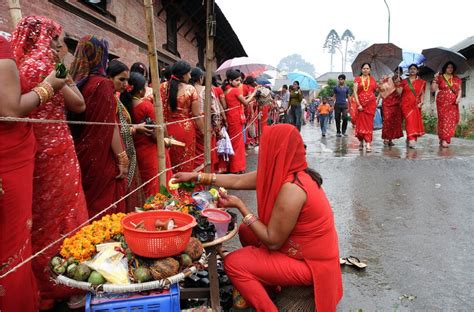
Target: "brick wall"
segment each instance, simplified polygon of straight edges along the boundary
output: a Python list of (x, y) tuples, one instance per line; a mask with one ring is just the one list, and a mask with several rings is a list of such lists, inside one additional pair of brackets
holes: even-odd
[[(47, 0), (22, 0), (21, 5), (23, 16), (34, 15), (42, 15), (52, 18), (63, 26), (63, 34), (78, 39), (87, 34), (93, 34), (106, 38), (109, 42), (111, 52), (120, 57), (121, 61), (129, 65), (137, 61), (148, 63), (146, 50), (118, 35), (104, 29), (66, 10)], [(68, 2), (84, 11), (89, 13), (98, 19), (105, 21), (115, 26), (122, 31), (142, 41), (147, 42), (144, 12), (142, 1), (136, 0), (109, 0), (107, 9), (116, 19), (115, 23), (76, 0), (69, 0)], [(188, 23), (178, 33), (178, 50), (182, 59), (187, 61), (194, 67), (198, 62), (198, 52), (196, 40), (192, 41), (195, 32), (204, 32), (204, 29), (193, 29), (185, 39), (184, 34), (192, 25)], [(179, 59), (169, 52), (161, 48), (166, 41), (166, 15), (163, 11), (158, 18), (156, 15), (160, 8), (160, 3), (154, 7), (155, 13), (156, 45), (159, 51), (166, 55), (168, 59)], [(0, 1), (0, 31), (12, 32), (11, 18), (8, 10), (7, 1)], [(66, 63), (73, 58), (70, 54), (66, 59)], [(182, 18), (177, 24), (181, 24)]]

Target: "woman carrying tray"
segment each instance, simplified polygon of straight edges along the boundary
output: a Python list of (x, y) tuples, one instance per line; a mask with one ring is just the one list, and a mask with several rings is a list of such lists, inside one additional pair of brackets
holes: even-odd
[(340, 270), (337, 233), (335, 229), (332, 209), (321, 186), (322, 182), (321, 176), (307, 166), (304, 144), (301, 136), (295, 127), (283, 124), (269, 127), (262, 137), (259, 154), (258, 170), (241, 175), (223, 175), (196, 173), (179, 173), (175, 175), (176, 182), (195, 181), (202, 184), (212, 184), (230, 189), (257, 190), (258, 216), (252, 214), (243, 201), (236, 197), (223, 194), (220, 201), (221, 207), (237, 207), (243, 216), (243, 223), (240, 228), (239, 233), (243, 248), (233, 252), (225, 258), (225, 268), (234, 285), (246, 301), (258, 311), (278, 311), (265, 290), (267, 286), (314, 285), (315, 300), (317, 311), (335, 311), (338, 303), (342, 296), (342, 282)]

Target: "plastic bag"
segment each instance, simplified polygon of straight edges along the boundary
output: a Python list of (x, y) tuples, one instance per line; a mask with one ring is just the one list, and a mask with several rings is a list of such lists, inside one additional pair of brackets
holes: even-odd
[(124, 254), (120, 251), (115, 249), (120, 248), (120, 243), (110, 243), (106, 244), (97, 245), (96, 247), (99, 252), (92, 260), (84, 262), (85, 264), (102, 275), (109, 283), (116, 284), (131, 284), (128, 275), (128, 263), (127, 259)]

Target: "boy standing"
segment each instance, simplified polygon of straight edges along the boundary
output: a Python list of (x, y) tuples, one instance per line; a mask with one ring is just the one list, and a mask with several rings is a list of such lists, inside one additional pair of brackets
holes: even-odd
[(321, 104), (318, 106), (319, 118), (322, 135), (322, 137), (326, 137), (327, 126), (329, 119), (330, 114), (332, 110), (332, 108), (328, 102), (327, 98), (325, 97), (324, 97)]

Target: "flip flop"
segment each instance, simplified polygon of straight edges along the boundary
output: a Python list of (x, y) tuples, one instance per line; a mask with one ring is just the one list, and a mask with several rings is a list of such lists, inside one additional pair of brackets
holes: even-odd
[(351, 256), (350, 256), (346, 258), (343, 258), (349, 263), (352, 265), (356, 266), (359, 269), (365, 269), (367, 266), (368, 265), (360, 261), (357, 257)]
[(348, 263), (346, 259), (347, 258), (339, 258), (340, 264), (341, 265), (353, 265), (349, 263)]

